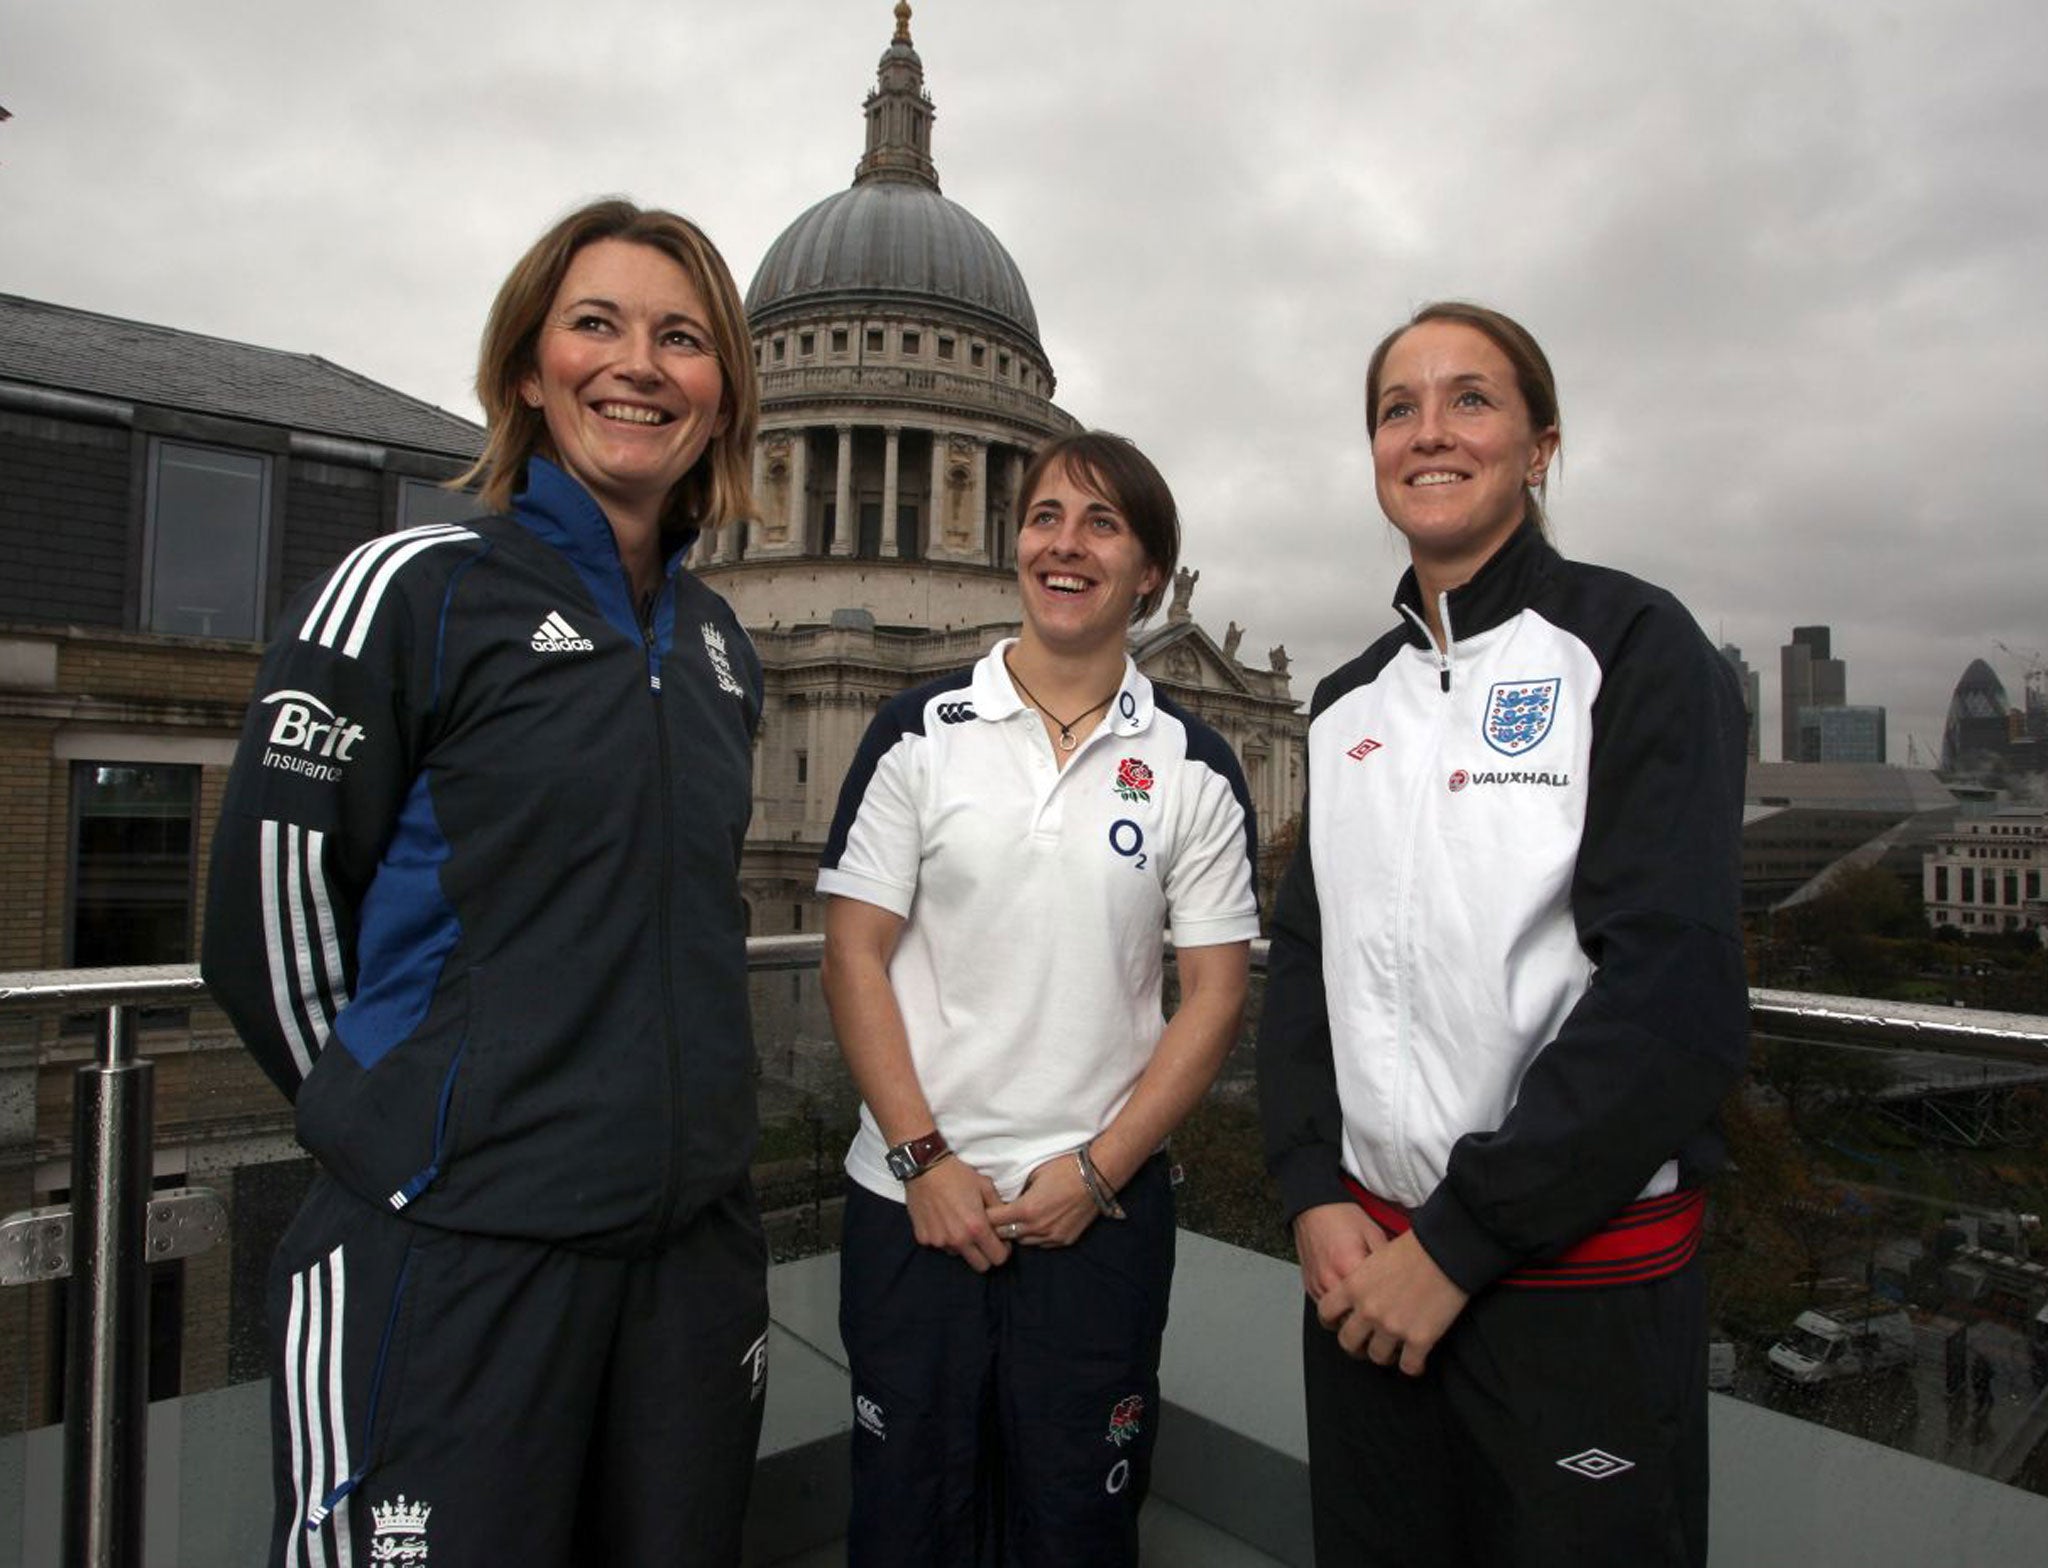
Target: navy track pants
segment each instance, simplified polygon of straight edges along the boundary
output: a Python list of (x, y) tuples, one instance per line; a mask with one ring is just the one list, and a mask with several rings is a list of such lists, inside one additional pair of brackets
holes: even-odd
[(1138, 1513), (1147, 1489), (1159, 1414), (1157, 1371), (1170, 1294), (1175, 1238), (1173, 1201), (1165, 1158), (1155, 1158), (1121, 1192), (1126, 1221), (1098, 1220), (1068, 1249), (1015, 1248), (1003, 1266), (979, 1275), (957, 1257), (916, 1243), (904, 1205), (851, 1185), (844, 1219), (840, 1329), (851, 1362), (854, 1415), (848, 1568), (1127, 1568), (1138, 1561)]
[(268, 1288), (274, 1358), (273, 1447), (277, 1502), (271, 1568), (352, 1568), (377, 1562), (475, 1568), (512, 1563), (547, 1568), (594, 1562), (735, 1566), (765, 1394), (767, 1313), (764, 1245), (752, 1195), (744, 1186), (700, 1212), (670, 1245), (649, 1256), (601, 1256), (533, 1242), (438, 1230), (361, 1199), (322, 1175), (279, 1245)]

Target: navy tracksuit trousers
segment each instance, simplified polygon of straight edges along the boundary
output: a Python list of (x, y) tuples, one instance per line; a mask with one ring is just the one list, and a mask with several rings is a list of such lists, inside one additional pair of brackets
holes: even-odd
[(981, 1275), (953, 1255), (917, 1244), (904, 1205), (850, 1184), (843, 1233), (841, 1330), (851, 1364), (854, 1416), (848, 1568), (1129, 1568), (1137, 1562), (1139, 1509), (1146, 1494), (1159, 1413), (1158, 1366), (1174, 1263), (1174, 1208), (1166, 1160), (1155, 1156), (1119, 1194), (1127, 1220), (1098, 1219), (1069, 1249), (1015, 1248), (1006, 1264)]
[(597, 1255), (530, 1241), (438, 1230), (361, 1199), (322, 1175), (280, 1243), (270, 1279), (276, 1511), (271, 1568), (358, 1568), (390, 1562), (425, 1568), (562, 1568), (594, 1562), (735, 1568), (766, 1389), (765, 1249), (752, 1195), (744, 1186), (700, 1212), (674, 1240), (651, 1256)]
[(1696, 1258), (1673, 1274), (1643, 1282), (1592, 1289), (1493, 1288), (1475, 1297), (1432, 1352), (1419, 1378), (1347, 1356), (1305, 1302), (1304, 1363), (1316, 1560), (1324, 1568), (1705, 1568), (1708, 1467), (1704, 1287)]

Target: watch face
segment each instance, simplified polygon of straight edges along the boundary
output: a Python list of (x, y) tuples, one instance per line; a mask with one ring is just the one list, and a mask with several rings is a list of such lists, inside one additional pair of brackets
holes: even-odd
[(899, 1148), (891, 1148), (886, 1155), (886, 1162), (892, 1175), (899, 1180), (907, 1181), (916, 1174), (917, 1168), (908, 1152)]

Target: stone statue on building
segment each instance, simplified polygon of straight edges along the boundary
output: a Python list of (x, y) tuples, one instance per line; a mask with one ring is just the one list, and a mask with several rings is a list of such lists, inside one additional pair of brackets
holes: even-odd
[(1200, 571), (1182, 567), (1176, 570), (1168, 616), (1169, 623), (1181, 623), (1191, 619), (1190, 603), (1195, 586), (1199, 579)]
[(1243, 629), (1233, 620), (1228, 623), (1223, 650), (1226, 658), (1234, 660), (1244, 633)]
[(1272, 672), (1282, 675), (1287, 675), (1289, 668), (1289, 659), (1283, 643), (1272, 648), (1269, 655)]

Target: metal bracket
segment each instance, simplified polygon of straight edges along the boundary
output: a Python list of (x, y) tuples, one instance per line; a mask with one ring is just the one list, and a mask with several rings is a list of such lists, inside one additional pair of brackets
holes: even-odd
[[(0, 1220), (0, 1286), (29, 1284), (66, 1278), (72, 1270), (73, 1218), (68, 1205), (57, 1205), (17, 1213)], [(145, 1260), (151, 1264), (203, 1253), (225, 1237), (228, 1214), (218, 1193), (208, 1188), (182, 1188), (152, 1193), (147, 1207)]]

